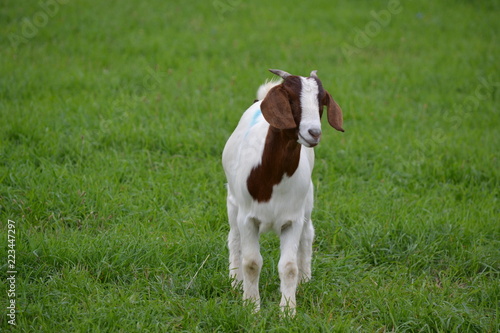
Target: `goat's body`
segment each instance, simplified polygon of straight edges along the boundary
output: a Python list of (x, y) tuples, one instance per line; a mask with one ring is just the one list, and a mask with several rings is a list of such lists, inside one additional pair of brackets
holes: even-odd
[(313, 187), (311, 176), (314, 165), (314, 152), (313, 147), (319, 143), (321, 132), (320, 120), (323, 106), (328, 105), (328, 118), (331, 125), (340, 130), (342, 121), (340, 108), (323, 88), (314, 71), (309, 78), (294, 76), (282, 71), (277, 70), (272, 72), (283, 77), (283, 82), (267, 82), (258, 89), (258, 100), (244, 112), (236, 128), (228, 140), (223, 152), (222, 161), (228, 183), (227, 206), (230, 229), (228, 238), (230, 275), (234, 278), (234, 286), (243, 281), (243, 298), (253, 301), (257, 310), (261, 304), (258, 287), (262, 258), (260, 254), (259, 235), (264, 232), (273, 231), (279, 234), (281, 255), (278, 265), (282, 295), (280, 306), (284, 309), (288, 306), (293, 315), (296, 306), (295, 293), (299, 281), (311, 279), (311, 261), (314, 230), (311, 219), (313, 204)]
[[(284, 175), (280, 182), (272, 187), (272, 196), (268, 202), (259, 202), (253, 198), (248, 189), (247, 178), (251, 171), (260, 165), (270, 125), (263, 117), (260, 110), (261, 101), (257, 101), (243, 114), (235, 130), (227, 142), (223, 154), (223, 164), (228, 182), (227, 206), (231, 231), (228, 238), (230, 257), (230, 273), (237, 283), (244, 280), (245, 266), (242, 262), (242, 248), (248, 248), (246, 257), (251, 275), (248, 280), (254, 280), (253, 286), (244, 286), (244, 297), (258, 301), (258, 276), (262, 263), (258, 243), (258, 235), (268, 231), (273, 231), (281, 236), (282, 246), (292, 249), (283, 251), (279, 267), (282, 283), (283, 298), (281, 303), (283, 307), (289, 305), (295, 307), (295, 292), (299, 277), (307, 281), (311, 276), (311, 249), (314, 230), (310, 219), (313, 205), (313, 187), (311, 176), (314, 164), (314, 150), (297, 143), (300, 154), (298, 167), (290, 177)], [(273, 85), (261, 86), (258, 95), (265, 96), (265, 91), (274, 86)], [(246, 138), (252, 136), (252, 141)]]
[[(261, 115), (256, 116), (260, 111), (260, 101), (253, 104), (243, 115), (237, 127), (229, 139), (223, 153), (223, 165), (228, 181), (228, 201), (236, 203), (239, 213), (242, 217), (255, 219), (259, 221), (259, 232), (262, 233), (273, 229), (279, 235), (283, 226), (291, 221), (303, 218), (312, 210), (312, 204), (313, 186), (310, 178), (314, 164), (314, 149), (301, 146), (299, 166), (290, 178), (285, 174), (280, 183), (273, 186), (273, 194), (270, 200), (266, 202), (258, 202), (250, 194), (247, 185), (247, 178), (251, 171), (260, 164), (269, 125)], [(251, 140), (244, 140), (247, 135), (259, 139)]]

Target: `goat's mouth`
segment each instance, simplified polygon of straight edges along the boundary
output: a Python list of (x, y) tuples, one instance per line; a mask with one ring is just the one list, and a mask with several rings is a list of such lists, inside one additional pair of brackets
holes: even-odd
[(308, 140), (303, 137), (299, 132), (298, 135), (298, 143), (299, 143), (305, 146), (310, 148), (314, 147), (318, 145), (320, 140), (318, 137), (318, 139)]

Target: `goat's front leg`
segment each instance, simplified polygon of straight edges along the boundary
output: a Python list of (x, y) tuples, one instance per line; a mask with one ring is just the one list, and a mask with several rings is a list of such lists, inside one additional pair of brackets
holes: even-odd
[(239, 227), (241, 238), (241, 254), (243, 278), (243, 299), (252, 301), (255, 306), (255, 311), (258, 311), (260, 308), (259, 279), (263, 261), (260, 253), (259, 238), (259, 230), (257, 221), (250, 218), (246, 218), (242, 221), (239, 221), (238, 225)]
[(281, 290), (282, 296), (280, 304), (282, 311), (292, 316), (295, 315), (296, 301), (296, 291), (299, 278), (298, 255), (298, 249), (302, 232), (303, 220), (292, 221), (289, 227), (285, 228), (281, 233), (280, 240), (281, 255), (278, 266), (281, 283)]

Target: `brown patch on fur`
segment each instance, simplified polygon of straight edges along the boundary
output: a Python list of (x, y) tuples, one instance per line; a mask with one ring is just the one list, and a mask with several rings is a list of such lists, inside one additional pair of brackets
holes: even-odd
[(259, 202), (268, 202), (271, 198), (273, 190), (273, 186), (279, 184), (285, 174), (290, 178), (298, 168), (300, 157), (301, 145), (296, 142), (296, 130), (280, 130), (270, 127), (267, 134), (261, 164), (253, 168), (247, 180), (247, 187), (252, 197)]

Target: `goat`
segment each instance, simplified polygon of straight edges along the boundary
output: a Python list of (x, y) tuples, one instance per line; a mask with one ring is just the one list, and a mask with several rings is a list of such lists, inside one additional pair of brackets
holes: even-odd
[(314, 162), (314, 148), (319, 142), (322, 134), (320, 121), (323, 111), (323, 106), (327, 106), (328, 123), (335, 129), (342, 132), (343, 115), (341, 109), (328, 92), (324, 90), (316, 72), (312, 71), (309, 77), (295, 76), (281, 70), (269, 70), (283, 79), (260, 85), (256, 102), (245, 111), (236, 128), (226, 143), (222, 156), (222, 162), (227, 180), (227, 209), (230, 228), (228, 239), (230, 276), (234, 287), (243, 282), (243, 299), (253, 302), (256, 311), (260, 310), (259, 279), (263, 260), (260, 253), (259, 234), (273, 229), (280, 237), (280, 258), (278, 266), (282, 294), (280, 306), (283, 311), (294, 315), (296, 306), (296, 289), (299, 282), (311, 280), (311, 262), (314, 231), (311, 219), (313, 204), (313, 185), (311, 179)]

